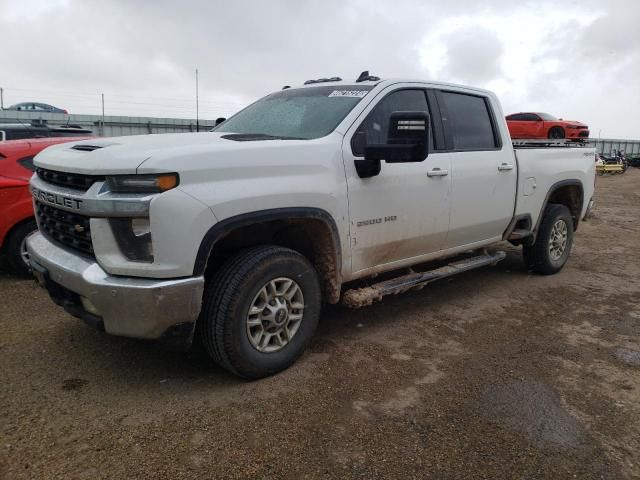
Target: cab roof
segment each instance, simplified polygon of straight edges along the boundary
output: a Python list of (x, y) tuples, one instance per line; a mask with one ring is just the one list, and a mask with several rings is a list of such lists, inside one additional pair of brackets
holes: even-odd
[(327, 86), (329, 87), (354, 88), (360, 86), (379, 86), (382, 88), (395, 84), (402, 83), (416, 83), (435, 88), (448, 88), (469, 90), (487, 95), (492, 92), (484, 89), (467, 85), (445, 82), (411, 78), (392, 78), (388, 79), (368, 80), (360, 82), (339, 80), (340, 81), (331, 81), (306, 84), (285, 87), (294, 89), (311, 88)]
[(335, 76), (307, 80), (301, 85), (297, 85), (293, 87), (288, 85), (284, 86), (282, 90), (293, 88), (297, 89), (304, 88), (313, 88), (318, 86), (341, 87), (352, 88), (365, 85), (374, 87), (380, 85), (382, 89), (387, 86), (399, 83), (413, 83), (424, 84), (436, 88), (448, 88), (469, 90), (475, 92), (487, 95), (492, 94), (489, 91), (471, 86), (444, 82), (438, 82), (418, 79), (400, 78), (382, 79), (375, 75), (371, 75), (367, 69), (359, 74), (355, 81), (344, 81), (341, 77)]

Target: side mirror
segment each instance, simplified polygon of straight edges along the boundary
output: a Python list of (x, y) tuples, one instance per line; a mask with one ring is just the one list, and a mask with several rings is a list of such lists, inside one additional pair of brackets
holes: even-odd
[(224, 117), (220, 117), (215, 120), (215, 126), (217, 126), (225, 121), (227, 119)]
[(383, 160), (389, 163), (418, 162), (424, 161), (428, 155), (430, 117), (427, 112), (417, 111), (407, 111), (403, 112), (393, 112), (390, 116), (387, 144), (367, 145), (365, 149), (365, 160)]
[(429, 151), (429, 141), (430, 117), (428, 113), (423, 111), (399, 111), (391, 113), (389, 120), (389, 127), (387, 139), (387, 143), (366, 145), (366, 139), (363, 132), (355, 133), (358, 137), (353, 139), (359, 144), (364, 145), (364, 160), (355, 160), (355, 168), (362, 179), (380, 174), (380, 162), (383, 160), (389, 163), (422, 162), (427, 158)]

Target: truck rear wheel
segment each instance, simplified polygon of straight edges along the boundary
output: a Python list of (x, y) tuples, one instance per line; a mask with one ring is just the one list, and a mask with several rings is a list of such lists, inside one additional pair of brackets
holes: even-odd
[(222, 367), (244, 378), (255, 379), (274, 374), (292, 365), (303, 352), (315, 332), (321, 309), (321, 289), (318, 275), (309, 261), (296, 251), (276, 246), (261, 246), (241, 251), (227, 261), (209, 280), (205, 289), (202, 309), (197, 325), (198, 337), (210, 357)]
[(23, 276), (28, 276), (30, 273), (29, 257), (26, 248), (26, 238), (33, 232), (37, 230), (37, 226), (35, 220), (31, 219), (26, 221), (14, 228), (7, 238), (5, 247), (9, 263), (15, 272)]
[(573, 238), (573, 221), (570, 211), (566, 206), (558, 204), (549, 204), (545, 210), (538, 231), (535, 243), (531, 245), (523, 245), (523, 253), (526, 265), (537, 273), (548, 275), (556, 273), (563, 268), (570, 254)]

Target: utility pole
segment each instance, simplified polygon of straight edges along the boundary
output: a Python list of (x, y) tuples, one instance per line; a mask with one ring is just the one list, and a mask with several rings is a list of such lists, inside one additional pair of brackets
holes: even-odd
[(4, 109), (4, 102), (3, 93), (3, 89), (4, 88), (0, 87), (0, 109)]
[(102, 92), (101, 97), (102, 110), (101, 131), (101, 135), (104, 136), (104, 132), (105, 114), (104, 99), (104, 95)]
[(199, 73), (197, 68), (195, 69), (196, 89), (196, 131), (199, 132), (199, 90), (198, 75)]

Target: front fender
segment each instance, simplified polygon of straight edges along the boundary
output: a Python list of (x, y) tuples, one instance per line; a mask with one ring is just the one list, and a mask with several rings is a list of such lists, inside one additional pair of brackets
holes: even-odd
[(339, 232), (336, 223), (330, 214), (322, 209), (309, 207), (288, 207), (264, 210), (242, 214), (228, 218), (217, 223), (210, 228), (204, 236), (197, 253), (193, 274), (200, 275), (204, 273), (210, 253), (218, 241), (236, 229), (260, 223), (278, 220), (315, 219), (320, 220), (325, 223), (331, 232), (336, 250), (337, 272), (341, 272), (341, 245), (339, 239)]

